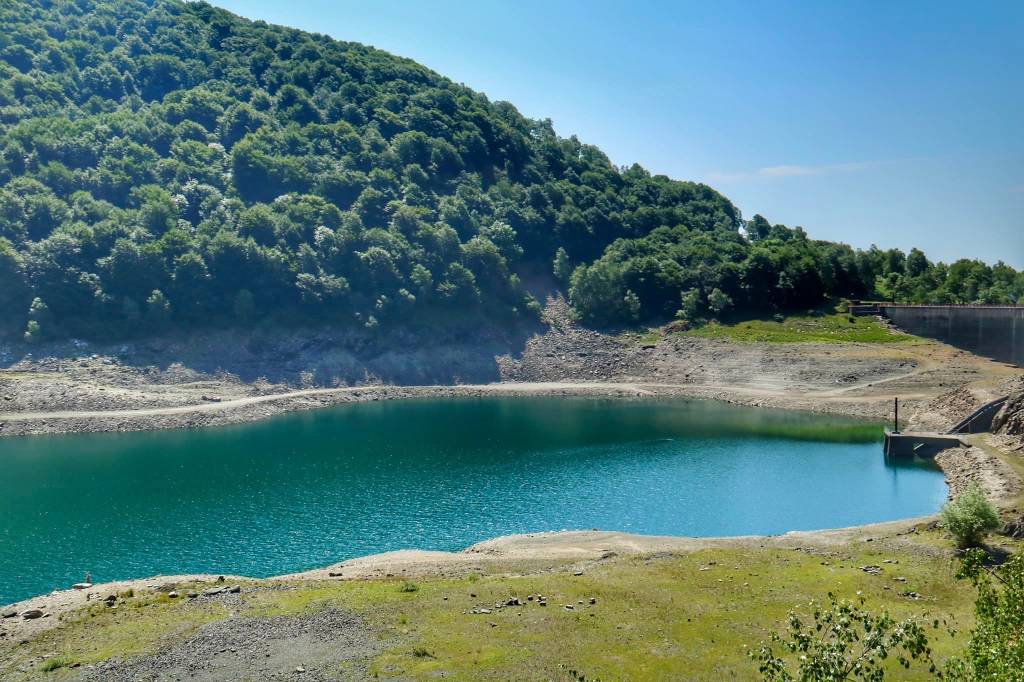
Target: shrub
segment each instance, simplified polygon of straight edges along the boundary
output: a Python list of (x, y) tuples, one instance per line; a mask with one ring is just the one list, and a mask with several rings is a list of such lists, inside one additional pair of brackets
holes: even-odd
[[(829, 592), (829, 606), (811, 602), (813, 623), (807, 622), (795, 612), (790, 612), (788, 638), (773, 632), (770, 642), (762, 642), (759, 648), (748, 655), (759, 664), (759, 671), (766, 682), (791, 682), (796, 681), (837, 682), (843, 680), (882, 680), (888, 658), (892, 653), (903, 668), (908, 669), (913, 661), (921, 660), (933, 674), (936, 670), (924, 628), (912, 620), (896, 621), (886, 613), (876, 617), (864, 608), (864, 599), (860, 598), (856, 603), (839, 599)], [(773, 644), (780, 645), (783, 654), (790, 653), (792, 660), (781, 658), (772, 648)]]
[(995, 509), (987, 499), (979, 484), (973, 482), (965, 492), (945, 505), (941, 513), (940, 525), (952, 534), (961, 548), (977, 546), (986, 532), (994, 529), (999, 526), (999, 518)]
[(404, 581), (400, 587), (399, 591), (403, 593), (413, 593), (419, 591), (419, 587), (415, 582)]
[(983, 550), (973, 549), (965, 553), (957, 578), (970, 580), (979, 591), (975, 606), (976, 622), (964, 652), (950, 660), (947, 665), (947, 677), (956, 680), (1019, 680), (1024, 666), (1024, 639), (1020, 634), (1024, 629), (1024, 555), (1015, 555), (997, 568), (986, 567), (987, 556)]
[(43, 662), (40, 668), (42, 672), (50, 672), (69, 665), (69, 660), (64, 657), (53, 657)]

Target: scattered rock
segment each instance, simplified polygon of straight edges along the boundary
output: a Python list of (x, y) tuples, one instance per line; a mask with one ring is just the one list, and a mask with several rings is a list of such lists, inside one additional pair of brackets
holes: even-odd
[(172, 591), (168, 592), (167, 595), (169, 598), (174, 599), (178, 598), (179, 595), (178, 592), (172, 590)]
[(234, 585), (227, 591), (230, 593), (235, 594), (240, 593), (241, 589), (242, 588), (238, 585)]
[(878, 575), (883, 571), (882, 567), (875, 565), (866, 565), (860, 567), (860, 570), (872, 575)]
[(22, 618), (28, 620), (37, 619), (43, 617), (44, 613), (41, 609), (30, 609), (21, 613)]
[(83, 582), (81, 583), (77, 583), (72, 586), (74, 590), (83, 590), (92, 588), (94, 584), (87, 582)]
[(0, 617), (5, 618), (12, 618), (18, 616), (18, 611), (15, 609), (9, 609), (0, 613)]

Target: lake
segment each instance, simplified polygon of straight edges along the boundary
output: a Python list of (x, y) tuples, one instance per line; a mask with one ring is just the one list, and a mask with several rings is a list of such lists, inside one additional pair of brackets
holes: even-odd
[(350, 404), (242, 425), (185, 431), (21, 437), (0, 440), (0, 604), (70, 586), (90, 570), (96, 582), (158, 574), (209, 572), (261, 577), (314, 568), (361, 555), (403, 548), (458, 550), (480, 540), (506, 534), (561, 529), (593, 529), (694, 536), (782, 533), (789, 530), (839, 527), (935, 513), (947, 496), (943, 475), (933, 464), (886, 463), (881, 448), (882, 424), (854, 419), (743, 407), (710, 401), (510, 397), (406, 400)]

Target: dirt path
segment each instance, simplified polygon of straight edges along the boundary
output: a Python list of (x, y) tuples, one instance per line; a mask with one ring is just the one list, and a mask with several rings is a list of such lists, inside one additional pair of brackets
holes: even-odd
[[(496, 384), (470, 384), (454, 386), (435, 385), (427, 386), (402, 386), (401, 392), (428, 395), (439, 392), (453, 392), (467, 395), (492, 394), (542, 395), (560, 392), (632, 393), (638, 396), (652, 396), (669, 392), (682, 392), (698, 394), (704, 391), (720, 391), (743, 395), (771, 398), (782, 401), (794, 396), (784, 387), (773, 388), (719, 384), (700, 384), (589, 382), (508, 382)], [(176, 406), (134, 409), (92, 410), (66, 410), (19, 412), (0, 412), (0, 422), (81, 419), (109, 419), (177, 415), (196, 413), (228, 411), (255, 405), (315, 396), (358, 396), (376, 391), (380, 387), (348, 387), (332, 389), (308, 389)], [(831, 390), (806, 392), (799, 397), (862, 402), (886, 401), (897, 394), (878, 394), (848, 397), (848, 394), (873, 384), (865, 383)], [(921, 374), (925, 369), (915, 371), (874, 382), (874, 385), (902, 380)], [(924, 395), (900, 393), (905, 398), (918, 398)]]

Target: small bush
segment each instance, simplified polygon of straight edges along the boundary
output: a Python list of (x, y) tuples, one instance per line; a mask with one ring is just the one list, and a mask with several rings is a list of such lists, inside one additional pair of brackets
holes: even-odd
[(419, 587), (416, 583), (405, 581), (400, 587), (399, 591), (403, 593), (413, 593), (418, 591)]
[(425, 648), (423, 647), (417, 647), (412, 650), (413, 656), (419, 658), (434, 658), (434, 655)]
[(996, 511), (985, 495), (979, 484), (973, 482), (964, 493), (944, 506), (941, 512), (940, 525), (952, 534), (961, 548), (978, 546), (985, 533), (999, 527), (999, 518)]
[[(876, 615), (865, 609), (865, 600), (861, 597), (855, 602), (839, 599), (829, 592), (829, 604), (821, 604), (811, 601), (812, 620), (794, 612), (789, 613), (787, 634), (771, 633), (771, 642), (762, 642), (759, 647), (748, 654), (758, 665), (764, 682), (826, 681), (857, 680), (865, 682), (875, 682), (884, 679), (888, 661), (891, 656), (902, 669), (909, 669), (915, 660), (928, 668), (930, 674), (936, 672), (925, 628), (911, 619), (898, 622), (887, 613)], [(937, 620), (932, 627), (938, 628)]]
[(53, 657), (43, 662), (40, 668), (42, 672), (50, 672), (66, 666), (70, 663), (68, 659), (64, 657)]

